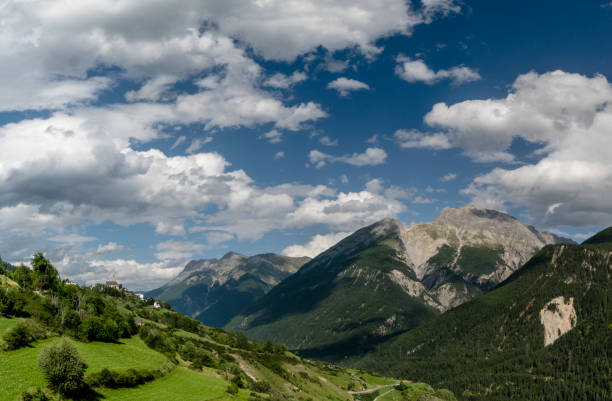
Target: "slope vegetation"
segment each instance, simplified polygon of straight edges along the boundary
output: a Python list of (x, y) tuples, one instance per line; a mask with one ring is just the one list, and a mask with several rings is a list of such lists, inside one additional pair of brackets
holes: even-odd
[(442, 315), (427, 324), (389, 340), (363, 358), (346, 362), (394, 375), (406, 375), (439, 386), (448, 387), (465, 400), (506, 400), (510, 399), (565, 400), (609, 400), (611, 395), (612, 349), (612, 252), (591, 242), (589, 246), (569, 245), (548, 245), (530, 260), (526, 265), (490, 292)]

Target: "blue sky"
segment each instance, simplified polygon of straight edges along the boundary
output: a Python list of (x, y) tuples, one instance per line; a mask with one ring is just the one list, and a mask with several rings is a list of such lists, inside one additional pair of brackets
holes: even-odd
[(247, 254), (268, 252), (311, 256), (360, 227), (390, 216), (407, 223), (433, 220), (443, 208), (473, 204), (509, 212), (527, 223), (580, 240), (612, 222), (612, 77), (612, 4), (607, 1), (572, 2), (568, 1), (510, 2), (435, 0), (330, 1), (183, 1), (180, 8), (168, 1), (8, 2), (2, 9), (0, 93), (0, 257), (13, 263), (27, 261), (35, 251), (44, 251), (64, 275), (88, 284), (107, 279), (113, 271), (131, 289), (151, 289), (174, 277), (189, 259), (217, 257), (231, 250)]

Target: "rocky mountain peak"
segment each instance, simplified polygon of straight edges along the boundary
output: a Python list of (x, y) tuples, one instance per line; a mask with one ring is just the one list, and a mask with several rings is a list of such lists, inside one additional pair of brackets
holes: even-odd
[(482, 208), (472, 205), (468, 205), (457, 209), (451, 208), (445, 208), (437, 219), (432, 223), (451, 225), (457, 227), (466, 227), (485, 226), (498, 223), (521, 224), (517, 219), (505, 213), (493, 210)]

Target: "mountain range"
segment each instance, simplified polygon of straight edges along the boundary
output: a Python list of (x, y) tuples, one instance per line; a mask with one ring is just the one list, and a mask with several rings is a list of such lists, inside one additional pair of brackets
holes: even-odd
[(304, 257), (300, 258), (294, 258), (273, 254), (263, 254), (249, 257), (233, 252), (229, 252), (219, 259), (207, 259), (191, 261), (178, 276), (163, 286), (144, 295), (169, 302), (175, 310), (204, 322), (208, 325), (215, 327), (222, 327), (234, 316), (255, 300), (268, 292), (271, 288), (296, 271), (311, 258)]
[(548, 233), (539, 232), (507, 214), (471, 206), (458, 209), (445, 209), (436, 220), (407, 227), (397, 220), (386, 219), (357, 231), (304, 265), (299, 271), (287, 278), (231, 320), (225, 328), (241, 330), (251, 337), (263, 339), (269, 338), (307, 356), (334, 361), (342, 360), (349, 354), (359, 354), (380, 341), (420, 325), (492, 288), (510, 275), (546, 244), (571, 242)]

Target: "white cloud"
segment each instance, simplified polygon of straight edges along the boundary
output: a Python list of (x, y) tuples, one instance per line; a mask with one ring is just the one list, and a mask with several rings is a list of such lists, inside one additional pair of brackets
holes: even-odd
[(188, 154), (192, 154), (195, 153), (200, 150), (203, 146), (213, 141), (213, 137), (207, 136), (209, 137), (193, 139), (188, 148), (184, 151)]
[(433, 133), (429, 134), (416, 130), (406, 130), (400, 129), (394, 133), (394, 138), (402, 148), (423, 148), (435, 150), (448, 149), (453, 147), (447, 135), (443, 133)]
[(109, 242), (107, 243), (98, 245), (96, 252), (96, 254), (100, 255), (104, 255), (123, 251), (127, 249), (125, 246), (117, 244), (116, 242)]
[(380, 220), (387, 217), (393, 217), (405, 210), (405, 206), (399, 201), (387, 198), (382, 194), (375, 194), (366, 190), (359, 192), (339, 193), (335, 199), (326, 199), (306, 198), (295, 211), (288, 214), (287, 218), (289, 226), (302, 227), (316, 223), (325, 224), (335, 229), (348, 230), (353, 230)]
[(125, 96), (126, 100), (133, 102), (134, 101), (142, 100), (157, 101), (167, 92), (172, 85), (176, 83), (177, 79), (176, 77), (162, 74), (148, 81), (137, 91), (128, 91)]
[(205, 245), (186, 241), (179, 241), (169, 240), (157, 244), (156, 249), (158, 252), (154, 255), (160, 260), (183, 260), (192, 258), (194, 254), (200, 253), (205, 250)]
[(220, 30), (233, 37), (237, 37), (251, 44), (258, 53), (270, 59), (291, 61), (299, 55), (312, 51), (321, 46), (332, 52), (338, 50), (355, 46), (365, 55), (375, 55), (381, 51), (373, 44), (377, 39), (399, 33), (409, 35), (413, 27), (419, 24), (430, 23), (435, 15), (445, 15), (450, 12), (461, 11), (452, 1), (427, 1), (421, 10), (411, 10), (409, 3), (402, 0), (382, 0), (375, 2), (360, 0), (338, 0), (334, 1), (318, 0), (305, 1), (299, 0), (267, 0), (265, 1), (227, 1), (222, 3), (206, 6), (213, 11), (215, 21), (219, 26)]
[(386, 153), (383, 149), (375, 147), (370, 147), (363, 153), (353, 153), (352, 155), (348, 155), (337, 157), (313, 149), (309, 154), (309, 160), (315, 167), (320, 168), (331, 162), (341, 162), (356, 166), (370, 166), (384, 164), (388, 155)]
[(236, 237), (232, 234), (227, 232), (217, 231), (206, 232), (205, 236), (208, 247), (215, 247), (222, 243), (229, 241)]
[(323, 235), (319, 234), (315, 235), (308, 243), (299, 245), (292, 245), (282, 250), (283, 255), (291, 257), (298, 257), (305, 256), (313, 258), (322, 252), (326, 250), (351, 234), (350, 232), (340, 232), (336, 233), (332, 233)]
[(325, 146), (337, 146), (339, 142), (338, 139), (333, 139), (333, 141), (330, 137), (326, 136), (322, 136), (324, 137), (319, 138), (319, 143), (320, 143)]
[(458, 176), (454, 173), (449, 173), (440, 178), (441, 183), (442, 182), (449, 182), (455, 180), (457, 177)]
[(612, 196), (612, 163), (609, 150), (612, 146), (612, 136), (609, 128), (612, 124), (612, 86), (603, 75), (590, 77), (558, 71), (541, 74), (533, 72), (518, 76), (507, 97), (499, 99), (469, 100), (452, 105), (436, 104), (425, 118), (427, 124), (443, 129), (455, 144), (476, 160), (492, 160), (513, 161), (515, 157), (509, 152), (515, 138), (520, 138), (537, 146), (538, 161), (512, 169), (497, 168), (476, 178), (464, 191), (476, 204), (502, 210), (512, 206), (528, 208), (534, 217), (542, 220), (541, 224), (582, 226), (599, 225), (606, 221), (612, 221), (612, 207), (608, 201)]
[(350, 92), (354, 91), (365, 90), (370, 90), (370, 87), (365, 83), (357, 80), (340, 77), (333, 81), (328, 84), (326, 88), (336, 90), (342, 96), (347, 96)]
[(284, 74), (280, 73), (276, 73), (265, 80), (263, 83), (264, 86), (280, 89), (286, 89), (291, 87), (294, 85), (307, 79), (307, 75), (303, 72), (295, 71), (292, 75), (288, 76)]
[[(49, 1), (12, 2), (2, 9), (3, 30), (0, 36), (0, 58), (4, 61), (0, 76), (4, 88), (0, 94), (0, 110), (53, 109), (95, 100), (101, 91), (110, 88), (119, 77), (145, 83), (140, 88), (125, 94), (129, 101), (165, 101), (165, 118), (174, 123), (204, 123), (207, 129), (274, 123), (279, 127), (291, 130), (300, 129), (303, 123), (326, 117), (319, 105), (309, 102), (288, 106), (259, 87), (264, 75), (260, 66), (247, 56), (234, 40), (217, 30), (200, 30), (204, 15), (214, 20), (218, 8), (207, 2), (185, 1), (178, 10), (173, 4), (154, 1), (129, 2), (113, 5), (104, 0), (94, 0), (86, 4)], [(202, 71), (208, 74), (197, 83), (198, 92), (187, 94), (169, 92), (175, 82), (201, 76)], [(94, 75), (98, 66), (118, 67), (121, 72), (105, 77)], [(299, 75), (292, 76), (295, 81), (301, 79)]]
[(413, 60), (406, 56), (401, 55), (396, 58), (398, 63), (395, 69), (396, 74), (401, 78), (408, 82), (423, 82), (430, 85), (445, 79), (449, 79), (455, 84), (464, 84), (482, 79), (478, 72), (464, 66), (456, 66), (449, 69), (443, 69), (435, 71), (428, 67), (423, 60)]
[(179, 146), (187, 140), (186, 136), (182, 135), (175, 140), (175, 141), (171, 147), (170, 150), (173, 150)]
[(282, 140), (282, 132), (280, 132), (276, 130), (271, 130), (259, 137), (261, 138), (265, 138), (268, 142), (273, 144), (280, 143)]
[(78, 234), (72, 233), (74, 234), (62, 234), (58, 235), (48, 238), (48, 240), (56, 242), (64, 243), (69, 244), (81, 244), (87, 242), (91, 242), (97, 240), (97, 238), (89, 236), (83, 236)]
[(285, 155), (285, 153), (281, 151), (277, 152), (274, 156), (274, 159), (280, 159), (284, 157)]

